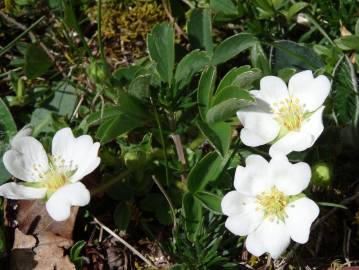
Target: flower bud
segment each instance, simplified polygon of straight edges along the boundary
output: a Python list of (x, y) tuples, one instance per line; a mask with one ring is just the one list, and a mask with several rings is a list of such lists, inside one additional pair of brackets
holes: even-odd
[(331, 184), (332, 178), (332, 170), (328, 163), (322, 162), (317, 162), (312, 168), (312, 176), (311, 180), (313, 184), (321, 186), (327, 186)]
[(137, 150), (135, 151), (131, 151), (124, 154), (124, 160), (125, 164), (128, 168), (135, 169), (142, 167), (146, 162), (147, 161), (147, 157), (146, 152), (145, 152), (141, 150)]
[(94, 83), (102, 83), (108, 79), (109, 79), (110, 75), (110, 69), (109, 65), (105, 62), (101, 60), (93, 60), (95, 61), (91, 61), (91, 62), (87, 69), (88, 76), (89, 76), (91, 81)]

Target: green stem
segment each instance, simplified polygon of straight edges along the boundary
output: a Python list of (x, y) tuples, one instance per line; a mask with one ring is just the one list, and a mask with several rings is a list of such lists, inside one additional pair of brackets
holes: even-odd
[(105, 191), (113, 185), (124, 179), (126, 177), (133, 171), (131, 170), (127, 170), (120, 173), (115, 177), (111, 179), (111, 180), (104, 183), (104, 184), (97, 188), (91, 191), (91, 196), (92, 196), (96, 195)]
[(151, 102), (154, 109), (154, 114), (157, 125), (159, 130), (160, 136), (160, 141), (162, 146), (165, 163), (165, 167), (166, 181), (167, 187), (169, 184), (169, 178), (168, 163), (167, 150), (163, 134), (162, 126), (161, 125), (158, 112), (157, 109), (153, 103), (152, 99), (151, 97)]

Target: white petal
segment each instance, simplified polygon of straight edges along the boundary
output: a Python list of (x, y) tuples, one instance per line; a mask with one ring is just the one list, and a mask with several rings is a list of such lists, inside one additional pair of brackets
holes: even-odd
[(264, 191), (268, 190), (272, 187), (273, 183), (268, 176), (268, 162), (262, 157), (258, 155), (249, 155), (246, 160), (246, 167), (238, 166), (235, 174), (234, 185), (237, 191), (250, 196), (254, 196)]
[(11, 183), (7, 183), (1, 186), (0, 187), (0, 196), (2, 196), (9, 199), (18, 200), (39, 199), (44, 198), (46, 194), (47, 189), (45, 188), (37, 188), (27, 187), (23, 185), (12, 182)]
[(311, 147), (315, 142), (321, 134), (323, 132), (324, 128), (322, 117), (323, 113), (325, 107), (323, 106), (316, 111), (303, 123), (300, 131), (306, 133), (310, 134), (312, 137), (312, 144), (308, 147)]
[(305, 132), (297, 132), (293, 131), (288, 133), (283, 137), (277, 141), (270, 147), (269, 152), (270, 156), (273, 157), (279, 155), (287, 155), (292, 152), (295, 151), (303, 151), (312, 146), (314, 142), (314, 136)]
[(12, 148), (6, 152), (3, 157), (3, 161), (4, 165), (9, 172), (14, 176), (19, 179), (26, 181), (32, 182), (36, 181), (40, 181), (44, 173), (48, 172), (48, 159), (45, 151), (41, 143), (32, 137), (26, 136), (25, 137), (21, 137), (12, 142)]
[(232, 215), (228, 217), (225, 223), (225, 227), (234, 234), (236, 235), (243, 236), (247, 235), (253, 232), (260, 224), (263, 220), (263, 212), (260, 210), (256, 210), (255, 205), (253, 202), (250, 206), (249, 204), (242, 213), (236, 215)]
[(255, 256), (259, 257), (260, 256), (266, 252), (266, 250), (261, 240), (258, 236), (258, 234), (252, 233), (248, 235), (248, 236), (245, 243), (246, 244), (246, 248), (248, 251), (249, 252)]
[(98, 152), (100, 145), (99, 143), (93, 143), (91, 136), (87, 135), (83, 135), (77, 138), (74, 137), (70, 128), (65, 128), (58, 131), (55, 135), (53, 139), (52, 149), (52, 153), (54, 157), (56, 166), (63, 171), (75, 171), (75, 174), (69, 179), (73, 182), (77, 181), (81, 179), (86, 175), (92, 172), (99, 165), (100, 161), (98, 157)]
[(300, 162), (295, 164), (291, 164), (288, 160), (286, 156), (276, 156), (269, 162), (269, 169), (270, 177), (273, 179), (275, 186), (285, 194), (288, 195), (294, 195), (298, 194), (304, 190), (308, 185), (310, 181), (311, 175), (311, 170), (309, 165), (304, 162)]
[(304, 71), (294, 75), (289, 81), (289, 91), (292, 96), (298, 98), (300, 102), (305, 104), (305, 108), (310, 112), (312, 112), (319, 108), (324, 102), (328, 95), (330, 91), (331, 85), (329, 80), (325, 75), (321, 75), (314, 79), (311, 71)]
[(99, 165), (101, 160), (98, 156), (98, 152), (100, 145), (98, 142), (95, 142), (86, 153), (86, 155), (82, 157), (82, 161), (78, 160), (78, 167), (75, 173), (70, 179), (73, 182), (81, 180), (83, 177), (89, 174), (96, 169)]
[(279, 220), (275, 220), (271, 221), (270, 218), (266, 218), (261, 224), (252, 234), (255, 234), (252, 236), (259, 240), (262, 244), (266, 252), (270, 253), (274, 259), (278, 258), (285, 250), (289, 246), (290, 242), (290, 236), (285, 224)]
[(46, 203), (46, 208), (50, 216), (56, 221), (62, 221), (67, 219), (70, 215), (71, 206), (84, 206), (88, 204), (90, 200), (90, 194), (87, 188), (81, 183), (77, 182), (78, 183), (69, 184), (62, 187), (55, 192)]
[(18, 139), (26, 136), (30, 136), (32, 133), (32, 127), (30, 125), (26, 125), (11, 139), (10, 144), (12, 147), (13, 145), (16, 141)]
[(285, 223), (289, 232), (291, 238), (295, 241), (302, 244), (306, 243), (309, 239), (310, 229), (312, 222), (318, 217), (319, 213), (319, 207), (311, 200), (307, 198), (301, 198), (289, 204), (285, 209), (288, 217), (285, 219)]
[(278, 135), (280, 128), (278, 122), (273, 119), (273, 114), (262, 111), (260, 107), (254, 105), (237, 112), (237, 116), (244, 127), (241, 131), (240, 137), (242, 141), (245, 145), (254, 147), (268, 143), (274, 140)]
[(281, 78), (274, 76), (266, 76), (261, 79), (260, 84), (260, 97), (265, 101), (271, 105), (273, 103), (284, 99), (289, 97), (289, 93), (287, 87), (285, 83)]

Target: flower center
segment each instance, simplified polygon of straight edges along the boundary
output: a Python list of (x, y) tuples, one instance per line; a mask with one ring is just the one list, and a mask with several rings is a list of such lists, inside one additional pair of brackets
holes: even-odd
[(44, 177), (43, 186), (47, 188), (47, 197), (49, 198), (55, 191), (68, 183), (68, 177), (63, 173), (59, 172), (56, 170), (50, 169), (46, 174)]
[(280, 191), (275, 187), (272, 187), (270, 191), (268, 192), (263, 192), (260, 194), (256, 196), (257, 202), (259, 205), (258, 209), (262, 209), (264, 212), (265, 217), (278, 217), (279, 219), (283, 219), (286, 215), (285, 211), (284, 210), (288, 203), (288, 200), (284, 193)]
[(303, 122), (305, 113), (304, 106), (300, 104), (300, 102), (298, 98), (289, 97), (279, 102), (274, 102), (272, 105), (272, 110), (275, 114), (276, 115), (275, 119), (285, 128), (289, 131), (294, 131), (299, 130)]

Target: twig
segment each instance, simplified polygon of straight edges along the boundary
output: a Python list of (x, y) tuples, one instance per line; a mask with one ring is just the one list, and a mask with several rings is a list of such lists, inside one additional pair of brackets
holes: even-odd
[[(66, 78), (66, 74), (65, 74), (63, 69), (62, 68), (56, 61), (56, 59), (49, 50), (44, 43), (39, 40), (39, 44), (46, 54), (53, 62), (58, 71), (61, 73), (64, 78)], [(23, 31), (25, 31), (29, 28), (24, 25), (20, 23), (13, 18), (9, 16), (2, 11), (0, 9), (0, 17), (2, 18), (10, 24), (14, 25), (17, 28)], [(37, 40), (36, 35), (31, 31), (29, 31), (28, 34), (30, 38), (33, 43)]]
[(162, 0), (162, 4), (166, 14), (170, 21), (174, 26), (176, 30), (177, 33), (181, 36), (183, 36), (187, 41), (188, 39), (188, 37), (187, 36), (179, 25), (178, 25), (176, 21), (172, 15), (170, 11), (168, 6), (167, 5), (166, 0)]
[(116, 239), (124, 245), (136, 255), (141, 259), (148, 265), (151, 267), (155, 268), (155, 266), (138, 251), (132, 246), (122, 238), (106, 226), (95, 217), (93, 219), (95, 223), (97, 223), (101, 228), (107, 232)]
[(171, 134), (170, 136), (172, 139), (174, 143), (176, 148), (176, 152), (178, 157), (178, 159), (181, 163), (182, 165), (186, 165), (186, 161), (183, 149), (183, 147), (180, 135), (176, 134)]
[(177, 226), (175, 212), (173, 203), (172, 202), (166, 191), (164, 189), (161, 184), (154, 175), (152, 177), (154, 181), (166, 199), (170, 207), (172, 213), (173, 221), (173, 228), (175, 231)]

